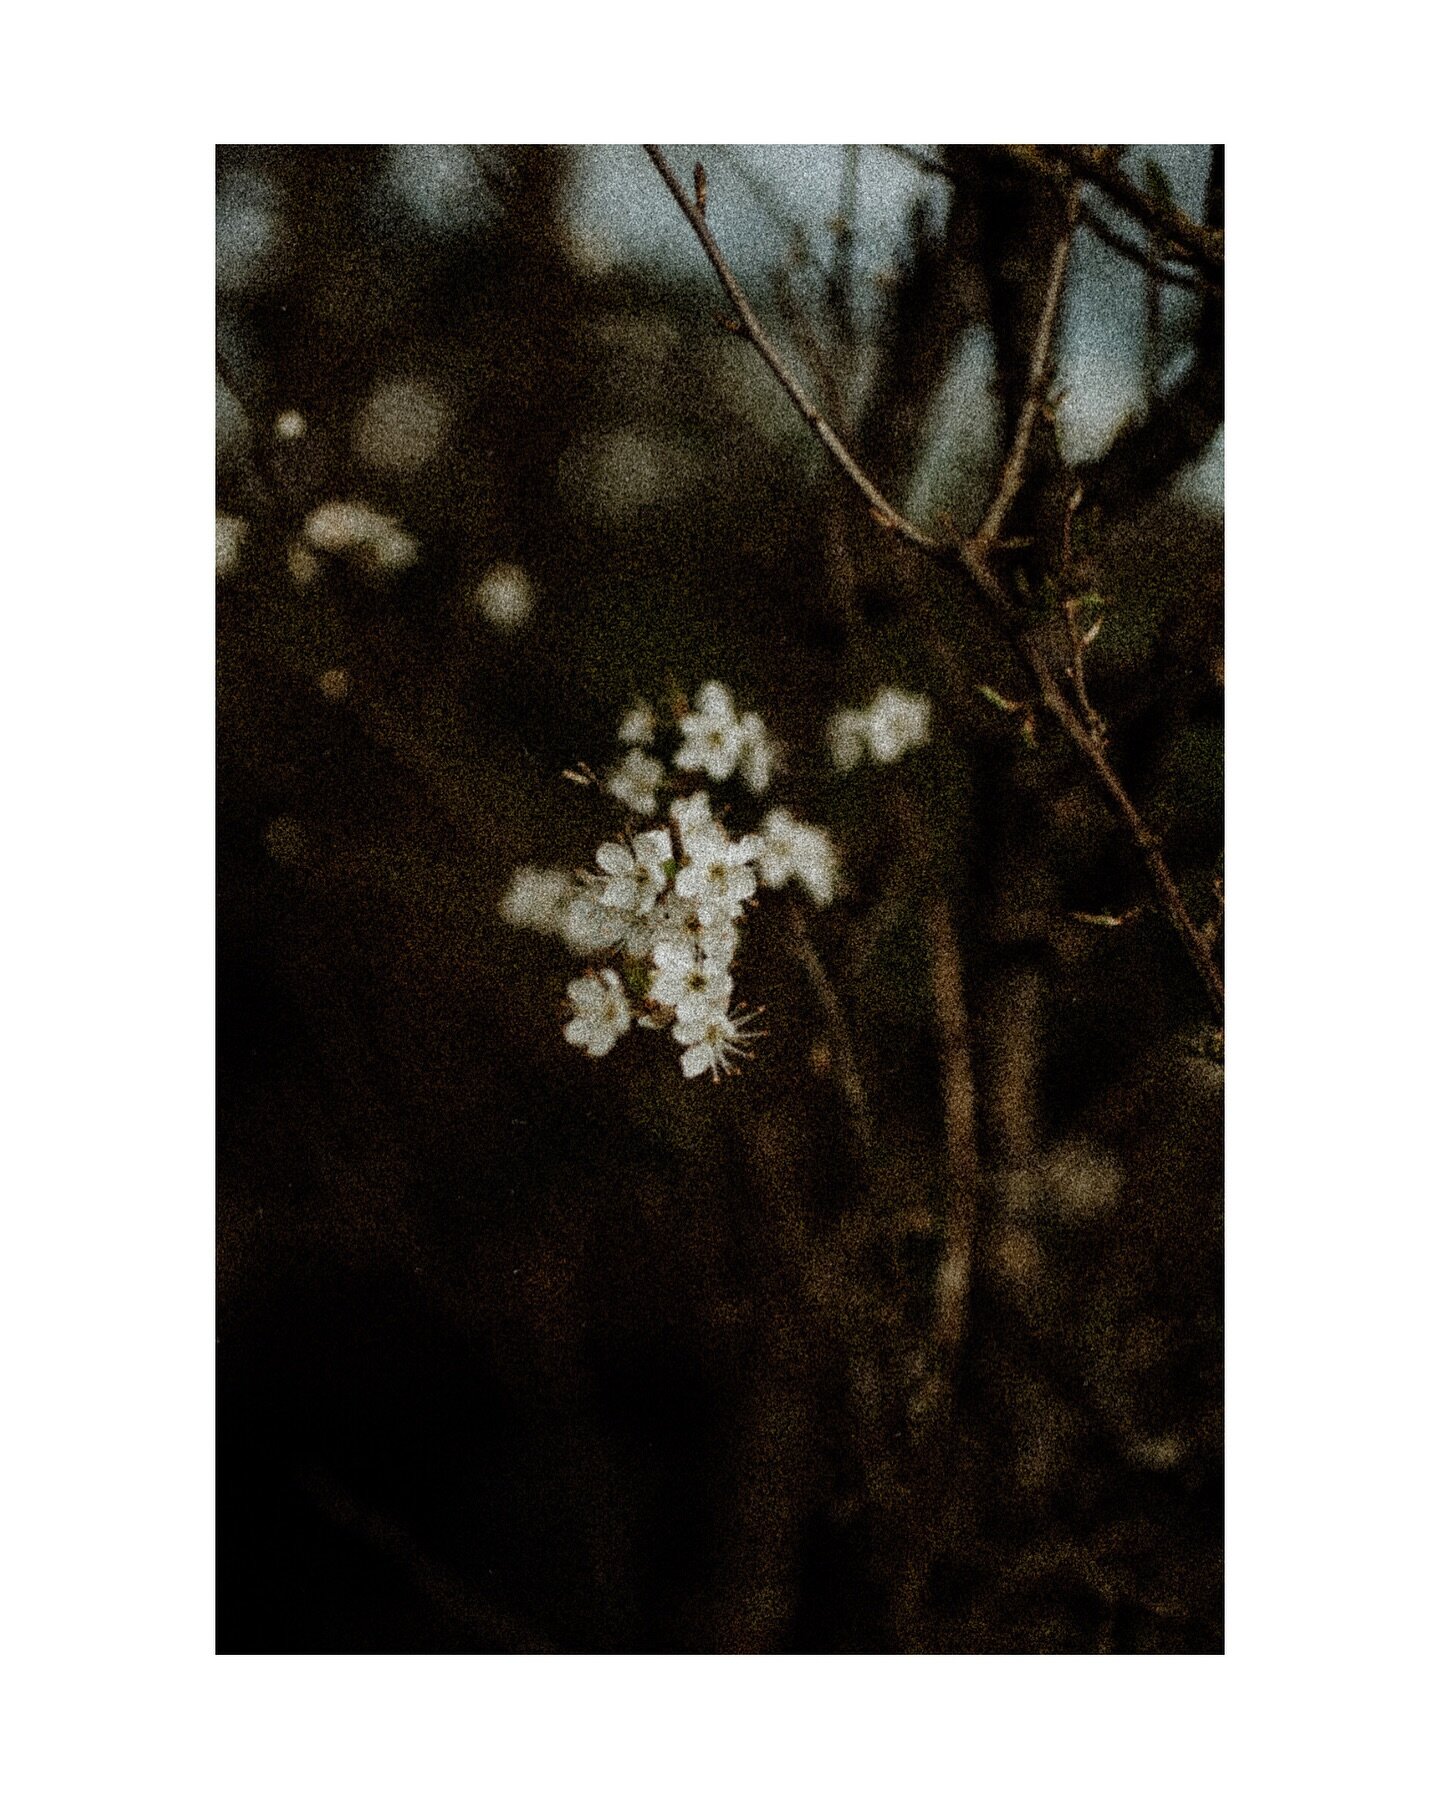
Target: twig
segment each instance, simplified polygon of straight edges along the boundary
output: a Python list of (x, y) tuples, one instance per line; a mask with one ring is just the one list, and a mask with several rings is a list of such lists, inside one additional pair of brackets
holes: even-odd
[(765, 332), (721, 252), (706, 221), (657, 146), (645, 145), (644, 149), (691, 225), (740, 321), (743, 330), (808, 426), (866, 501), (880, 523), (926, 553), (946, 560), (963, 551), (963, 546), (951, 546), (931, 537), (908, 519), (876, 487), (789, 370)]
[(1103, 739), (1106, 734), (1104, 725), (1090, 700), (1084, 669), (1085, 638), (1080, 629), (1078, 615), (1080, 601), (1072, 597), (1064, 599), (1063, 606), (1070, 647), (1069, 671), (1084, 722), (1094, 737)]
[(1043, 653), (1026, 638), (1018, 646), (1036, 684), (1043, 705), (1075, 747), (1119, 815), (1142, 858), (1166, 916), (1202, 980), (1217, 1019), (1223, 1018), (1224, 986), (1209, 945), (1191, 917), (1165, 859), (1160, 840), (1141, 817), (1111, 765), (1103, 747), (1076, 712), (1056, 682)]
[(1109, 223), (1093, 204), (1082, 204), (1080, 224), (1107, 247), (1142, 270), (1151, 279), (1168, 283), (1188, 292), (1217, 291), (1213, 278), (1200, 269), (1174, 263), (1166, 259), (1163, 252), (1156, 253), (1144, 246), (1134, 243)]
[[(1088, 504), (1113, 516), (1158, 491), (1177, 470), (1201, 454), (1211, 441), (1223, 417), (1223, 290), (1216, 284), (1204, 289), (1193, 336), (1194, 353), (1188, 370), (1138, 419), (1125, 424), (1105, 452), (1078, 470), (1085, 483)], [(1213, 146), (1206, 188), (1206, 227), (1218, 231), (1223, 228), (1224, 145)]]
[(690, 224), (738, 315), (741, 328), (817, 439), (866, 502), (876, 522), (946, 568), (963, 571), (1002, 620), (1011, 615), (1012, 600), (989, 567), (984, 555), (970, 542), (933, 537), (897, 509), (877, 487), (797, 381), (766, 334), (696, 204), (680, 182), (658, 146), (645, 145), (645, 150)]
[(1084, 652), (1089, 640), (1081, 630), (1079, 620), (1080, 599), (1068, 589), (1072, 559), (1071, 544), (1073, 520), (1082, 502), (1084, 490), (1078, 483), (1070, 497), (1063, 520), (1060, 575), (1062, 592), (1062, 602), (1070, 648), (1069, 672), (1084, 721), (1095, 739), (1103, 741), (1107, 734), (1106, 727), (1090, 700), (1084, 668)]
[(689, 222), (752, 343), (802, 417), (854, 487), (867, 501), (876, 521), (947, 569), (959, 569), (968, 577), (1010, 639), (1030, 675), (1042, 704), (1074, 745), (1111, 802), (1140, 853), (1165, 912), (1197, 970), (1217, 1015), (1223, 1013), (1223, 985), (1210, 948), (1189, 914), (1166, 863), (1160, 842), (1138, 813), (1108, 759), (1105, 749), (1066, 698), (1037, 642), (1016, 626), (1016, 608), (981, 548), (972, 541), (941, 541), (926, 533), (892, 506), (863, 470), (796, 381), (765, 334), (704, 219), (657, 146), (646, 145), (645, 150)]
[[(1082, 199), (1078, 223), (1109, 248), (1153, 277), (1190, 291), (1214, 287), (1213, 279), (1203, 271), (1188, 264), (1177, 265), (1161, 251), (1157, 253), (1147, 246), (1133, 242), (1107, 220), (1097, 207)], [(890, 144), (883, 147), (906, 160), (921, 171), (955, 184), (955, 172), (943, 162), (903, 145)]]
[(1079, 211), (1079, 182), (1072, 184), (1067, 198), (1065, 219), (1053, 253), (1049, 277), (1034, 341), (1024, 401), (1018, 418), (1014, 437), (998, 481), (995, 495), (976, 534), (977, 545), (986, 550), (997, 540), (1007, 515), (1023, 483), (1034, 427), (1049, 383), (1052, 344), (1069, 256)]
[(1200, 224), (1179, 208), (1155, 198), (1130, 179), (1113, 159), (1092, 146), (1059, 145), (1055, 146), (1014, 146), (1015, 153), (1025, 160), (1053, 170), (1055, 165), (1069, 176), (1090, 182), (1158, 239), (1190, 253), (1192, 257), (1223, 279), (1224, 267), (1224, 231)]

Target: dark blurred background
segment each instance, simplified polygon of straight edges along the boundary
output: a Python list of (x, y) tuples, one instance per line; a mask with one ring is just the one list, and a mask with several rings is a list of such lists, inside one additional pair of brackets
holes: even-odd
[[(1010, 652), (952, 583), (884, 538), (836, 480), (743, 340), (683, 220), (638, 147), (221, 146), (218, 176), (219, 1646), (222, 1651), (1217, 1653), (1221, 1648), (1221, 1068), (1202, 986), (1151, 904), (1142, 868), (1062, 739), (978, 691), (1025, 699)], [(1045, 172), (1000, 148), (677, 147), (676, 167), (707, 166), (710, 221), (779, 341), (892, 496), (923, 519), (973, 525), (1016, 410), (1063, 196)], [(1222, 807), (1219, 296), (1189, 274), (1147, 275), (1145, 234), (1094, 194), (1063, 312), (1057, 406), (1016, 514), (1020, 570), (1042, 590), (1055, 496), (1082, 478), (1081, 552), (1105, 619), (1087, 665), (1117, 767), (1164, 841), (1193, 912), (1218, 924)], [(562, 1041), (567, 953), (496, 914), (517, 863), (586, 864), (613, 816), (560, 771), (608, 759), (623, 708), (719, 677), (791, 747), (781, 799), (834, 832), (847, 886), (809, 928), (851, 1028), (875, 1134), (862, 1154), (845, 1117), (827, 1020), (777, 904), (746, 928), (740, 989), (771, 1027), (757, 1060), (717, 1090), (634, 1036), (593, 1064)], [(979, 1162), (971, 1301), (962, 1343), (936, 1350), (934, 1279), (951, 1205), (932, 926), (938, 904), (953, 925), (974, 1074)], [(935, 696), (935, 741), (895, 770), (827, 771), (824, 720), (885, 679)], [(1134, 146), (1121, 165), (1150, 192), (1218, 222), (1223, 170), (1209, 146)], [(342, 548), (313, 521), (340, 500), (390, 522)]]

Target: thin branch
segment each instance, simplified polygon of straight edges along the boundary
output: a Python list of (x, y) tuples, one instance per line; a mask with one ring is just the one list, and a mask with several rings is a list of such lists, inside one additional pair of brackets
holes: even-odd
[(1062, 602), (1070, 649), (1069, 672), (1083, 719), (1092, 736), (1103, 739), (1106, 734), (1105, 728), (1089, 697), (1084, 665), (1085, 637), (1079, 625), (1079, 600), (1070, 596)]
[(964, 551), (962, 546), (945, 545), (912, 523), (877, 488), (789, 370), (757, 318), (747, 298), (725, 260), (704, 217), (691, 195), (686, 191), (658, 146), (644, 145), (644, 149), (691, 225), (740, 321), (746, 335), (815, 436), (867, 502), (878, 521), (923, 552), (947, 561)]
[[(1140, 417), (1125, 424), (1105, 451), (1079, 469), (1089, 504), (1112, 516), (1121, 508), (1132, 506), (1161, 489), (1176, 471), (1202, 454), (1211, 442), (1223, 418), (1224, 378), (1223, 292), (1218, 286), (1204, 289), (1193, 339), (1194, 353), (1188, 370)], [(1206, 226), (1219, 230), (1223, 220), (1224, 146), (1215, 146), (1207, 179)]]
[(1093, 204), (1084, 203), (1081, 210), (1081, 225), (1104, 245), (1139, 268), (1151, 279), (1171, 284), (1187, 292), (1216, 291), (1213, 279), (1201, 270), (1176, 265), (1144, 246), (1133, 242), (1108, 222)]
[(1223, 279), (1224, 269), (1224, 230), (1200, 224), (1178, 207), (1153, 197), (1126, 175), (1114, 159), (1093, 146), (1075, 145), (1020, 146), (1012, 146), (1014, 152), (1026, 161), (1089, 182), (1106, 195), (1118, 207), (1145, 226), (1154, 237), (1190, 253), (1191, 257)]
[(1067, 200), (1065, 219), (1052, 256), (1051, 267), (1031, 355), (1026, 392), (1011, 445), (993, 499), (976, 534), (977, 544), (987, 550), (996, 540), (1024, 481), (1032, 435), (1049, 383), (1053, 339), (1079, 208), (1079, 182), (1072, 184)]
[(1110, 800), (1142, 858), (1166, 916), (1200, 976), (1217, 1019), (1223, 1018), (1224, 988), (1209, 944), (1191, 917), (1166, 862), (1160, 840), (1140, 816), (1109, 761), (1102, 742), (1094, 736), (1059, 687), (1043, 653), (1030, 639), (1022, 639), (1019, 648), (1037, 688), (1043, 705), (1075, 747)]
[(1188, 913), (1157, 838), (1138, 813), (1110, 763), (1102, 741), (1096, 738), (1059, 687), (1046, 655), (1033, 637), (1017, 627), (1015, 604), (990, 565), (985, 548), (970, 540), (946, 542), (931, 536), (898, 511), (877, 488), (794, 378), (763, 330), (698, 207), (681, 184), (658, 146), (646, 145), (645, 150), (692, 227), (751, 341), (809, 427), (869, 506), (876, 521), (944, 567), (961, 570), (968, 577), (1010, 639), (1030, 675), (1041, 703), (1074, 745), (1115, 808), (1144, 861), (1165, 912), (1200, 975), (1217, 1016), (1223, 1011), (1223, 985), (1208, 944)]
[(1072, 530), (1074, 518), (1083, 500), (1084, 487), (1077, 484), (1070, 495), (1063, 521), (1060, 572), (1062, 603), (1070, 649), (1069, 671), (1084, 722), (1094, 738), (1102, 742), (1107, 734), (1105, 725), (1090, 700), (1084, 667), (1085, 649), (1099, 629), (1099, 620), (1088, 636), (1081, 629), (1079, 612), (1082, 601), (1071, 588), (1072, 550)]
[[(1090, 202), (1082, 200), (1078, 223), (1113, 251), (1154, 277), (1192, 292), (1215, 286), (1210, 277), (1188, 263), (1176, 265), (1173, 259), (1129, 239), (1105, 218), (1103, 213)], [(920, 171), (945, 180), (953, 186), (956, 179), (954, 171), (942, 161), (903, 145), (890, 144), (883, 147), (907, 161)]]
[(741, 328), (820, 443), (866, 502), (876, 522), (942, 566), (964, 572), (1002, 620), (1010, 617), (1012, 601), (978, 549), (966, 541), (940, 539), (926, 532), (895, 507), (877, 487), (797, 381), (766, 334), (696, 204), (685, 189), (657, 145), (643, 147), (690, 224), (738, 316)]

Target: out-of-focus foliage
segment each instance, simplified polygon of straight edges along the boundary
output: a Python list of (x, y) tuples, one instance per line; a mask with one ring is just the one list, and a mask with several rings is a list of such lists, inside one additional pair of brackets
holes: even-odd
[[(1194, 975), (1152, 904), (1142, 869), (1062, 741), (986, 698), (1019, 692), (1005, 647), (940, 576), (879, 541), (725, 315), (704, 265), (601, 252), (584, 209), (595, 171), (577, 151), (409, 147), (222, 149), (219, 261), (219, 592), (220, 1186), (220, 1647), (230, 1650), (1213, 1652), (1220, 1648), (1221, 1394), (1220, 1080)], [(876, 1131), (871, 1168), (857, 1165), (824, 1018), (780, 918), (757, 917), (745, 940), (745, 990), (771, 1027), (758, 1060), (718, 1091), (625, 1044), (593, 1065), (563, 1041), (563, 953), (504, 924), (496, 908), (515, 865), (584, 863), (614, 814), (561, 770), (610, 757), (623, 710), (722, 677), (790, 746), (790, 792), (841, 844), (846, 889), (813, 932), (853, 1030)], [(754, 281), (767, 320), (894, 490), (927, 514), (974, 520), (990, 479), (1054, 196), (999, 155), (938, 150), (950, 166), (867, 266), (848, 267), (844, 223)], [(1221, 842), (1221, 532), (1188, 459), (1138, 468), (1083, 528), (1104, 621), (1088, 669), (1113, 752), (1199, 916), (1214, 915)], [(955, 918), (974, 1053), (982, 1171), (973, 1309), (957, 1366), (933, 1355), (933, 1283), (948, 1188), (924, 903), (937, 883)], [(824, 754), (826, 719), (874, 691), (879, 676), (936, 697), (933, 743), (904, 766), (835, 775)], [(1198, 304), (1164, 307), (1160, 410), (1197, 368)], [(1087, 243), (1087, 307), (1133, 309), (1135, 268)], [(944, 621), (962, 681), (943, 683), (913, 622), (918, 597)], [(658, 186), (640, 152), (606, 152), (607, 181)], [(1192, 381), (1185, 430), (1210, 442), (1212, 393)], [(1071, 320), (1066, 380), (1104, 370)], [(742, 155), (711, 158), (712, 212)]]

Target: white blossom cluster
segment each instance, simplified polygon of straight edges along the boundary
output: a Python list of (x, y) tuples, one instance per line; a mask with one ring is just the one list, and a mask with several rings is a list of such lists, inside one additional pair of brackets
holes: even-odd
[[(838, 876), (837, 854), (827, 833), (773, 807), (755, 831), (735, 838), (713, 810), (709, 791), (701, 788), (671, 800), (665, 822), (639, 830), (635, 822), (596, 850), (595, 869), (574, 873), (530, 866), (517, 869), (500, 904), (501, 915), (512, 925), (558, 935), (576, 955), (618, 963), (591, 969), (568, 985), (572, 1015), (563, 1029), (567, 1040), (594, 1057), (605, 1055), (632, 1026), (671, 1031), (685, 1077), (728, 1072), (756, 1031), (755, 1015), (735, 1008), (733, 969), (744, 914), (760, 887), (779, 888), (794, 880), (818, 906), (833, 900)], [(653, 752), (659, 727), (653, 708), (641, 703), (625, 714), (617, 734), (626, 754), (604, 783), (605, 790), (642, 819), (654, 818), (673, 775), (704, 775), (716, 783), (737, 777), (757, 796), (770, 784), (777, 750), (758, 714), (737, 714), (728, 690), (710, 681), (677, 720), (680, 740), (669, 769)]]
[(892, 764), (911, 750), (922, 746), (930, 740), (931, 704), (930, 699), (890, 686), (880, 689), (864, 709), (844, 708), (834, 714), (829, 725), (829, 743), (833, 765), (843, 773), (852, 770), (868, 757), (878, 764)]
[[(753, 795), (760, 796), (769, 787), (776, 768), (778, 750), (760, 716), (753, 712), (737, 714), (730, 692), (720, 683), (712, 680), (699, 688), (694, 705), (679, 717), (680, 743), (673, 756), (673, 769), (686, 774), (702, 774), (716, 783), (738, 776)], [(668, 776), (663, 762), (651, 753), (659, 724), (649, 703), (639, 702), (621, 720), (618, 739), (628, 752), (608, 778), (607, 790), (630, 810), (650, 817), (659, 810), (659, 793)]]

